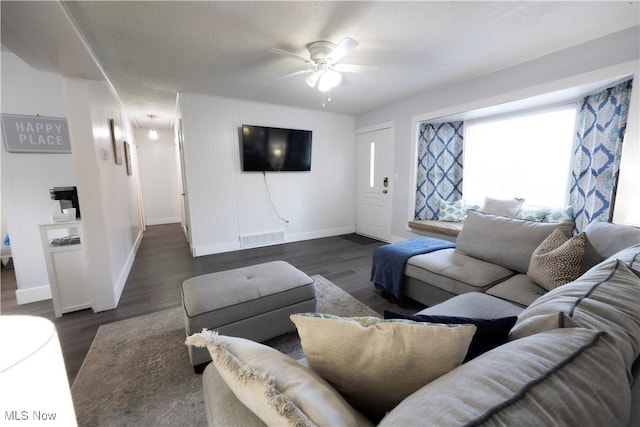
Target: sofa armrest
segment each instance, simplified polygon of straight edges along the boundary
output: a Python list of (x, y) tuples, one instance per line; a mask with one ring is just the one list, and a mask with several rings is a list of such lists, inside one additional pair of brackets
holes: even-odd
[(632, 399), (630, 419), (627, 425), (628, 427), (632, 427), (640, 425), (640, 357), (635, 362), (632, 367), (631, 373), (633, 377), (633, 382), (631, 388), (631, 395)]
[(266, 424), (241, 402), (237, 398), (233, 392), (219, 374), (215, 365), (211, 362), (203, 372), (202, 376), (205, 408), (206, 408), (207, 420), (209, 426), (234, 426), (261, 427), (266, 427)]

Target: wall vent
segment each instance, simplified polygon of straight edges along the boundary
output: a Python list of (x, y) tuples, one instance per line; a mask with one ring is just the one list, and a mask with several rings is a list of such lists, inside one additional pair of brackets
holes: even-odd
[(284, 230), (278, 230), (276, 231), (268, 232), (252, 234), (240, 235), (240, 243), (241, 247), (247, 247), (265, 245), (281, 242), (285, 241), (285, 234)]

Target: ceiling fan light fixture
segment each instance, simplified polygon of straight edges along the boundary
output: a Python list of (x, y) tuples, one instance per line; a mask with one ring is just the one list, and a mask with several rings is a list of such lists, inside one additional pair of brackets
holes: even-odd
[(337, 86), (341, 83), (342, 79), (342, 75), (338, 72), (331, 69), (327, 69), (320, 77), (318, 84), (318, 90), (322, 92), (328, 91)]
[(315, 71), (311, 72), (305, 79), (306, 84), (310, 87), (312, 88), (316, 85), (321, 74), (321, 71)]

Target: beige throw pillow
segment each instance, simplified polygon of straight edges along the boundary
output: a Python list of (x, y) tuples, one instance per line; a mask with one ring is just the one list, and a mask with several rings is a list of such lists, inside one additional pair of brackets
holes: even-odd
[(317, 374), (289, 357), (274, 349), (247, 339), (219, 335), (215, 332), (204, 330), (187, 338), (187, 344), (202, 347), (208, 347), (212, 360), (220, 375), (239, 400), (267, 425), (288, 426), (372, 426), (369, 420), (350, 406), (339, 393)]
[(373, 317), (348, 318), (319, 314), (291, 315), (300, 336), (302, 347), (310, 368), (327, 380), (355, 407), (375, 421), (379, 419), (406, 397), (428, 383), (453, 369), (462, 363), (477, 327), (470, 325), (452, 325), (423, 323), (397, 319), (385, 320)]
[(577, 279), (581, 273), (581, 266), (585, 251), (587, 240), (584, 232), (578, 234), (569, 239), (563, 234), (560, 230), (556, 229), (543, 241), (533, 253), (530, 262), (529, 268), (527, 274), (530, 279), (545, 289), (550, 290)]

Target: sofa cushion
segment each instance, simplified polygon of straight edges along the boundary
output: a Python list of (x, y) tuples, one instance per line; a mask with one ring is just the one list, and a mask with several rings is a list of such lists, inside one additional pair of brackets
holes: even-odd
[(267, 425), (327, 425), (370, 426), (371, 424), (364, 416), (352, 408), (339, 393), (317, 374), (287, 356), (272, 348), (246, 339), (219, 335), (211, 331), (204, 330), (187, 338), (187, 344), (208, 348), (217, 371), (238, 399)]
[(456, 251), (483, 260), (523, 273), (527, 272), (531, 256), (536, 248), (557, 228), (567, 235), (571, 233), (575, 223), (567, 222), (558, 224), (529, 221), (487, 214), (473, 211), (469, 211), (463, 227), (456, 241)]
[(584, 231), (592, 244), (602, 257), (609, 257), (627, 247), (640, 243), (640, 228), (626, 225), (595, 221), (590, 223), (585, 227)]
[(525, 274), (517, 274), (492, 287), (486, 291), (486, 294), (518, 304), (524, 307), (528, 306), (541, 296), (548, 292), (535, 283)]
[(516, 316), (523, 311), (523, 308), (505, 300), (488, 295), (486, 293), (470, 292), (455, 296), (439, 304), (424, 309), (415, 314), (448, 316), (471, 317), (475, 318), (488, 319)]
[[(640, 282), (640, 278), (624, 263), (616, 259), (608, 259), (592, 269), (575, 281), (557, 288), (540, 297), (519, 315), (518, 320), (510, 334), (510, 339), (515, 339), (542, 331), (530, 326), (534, 318), (551, 316), (561, 312), (565, 314), (580, 326), (598, 331), (604, 331), (611, 335), (622, 354), (628, 369), (640, 353)], [(536, 324), (545, 327), (543, 321)]]
[(582, 262), (580, 269), (580, 275), (589, 270), (589, 269), (603, 261), (604, 259), (603, 255), (598, 251), (591, 241), (588, 234), (584, 232), (586, 236), (586, 241), (584, 254)]
[(466, 362), (506, 342), (510, 331), (517, 319), (517, 316), (489, 319), (482, 319), (466, 317), (444, 316), (439, 316), (419, 314), (410, 314), (396, 313), (385, 309), (384, 314), (384, 319), (405, 319), (420, 322), (450, 324), (473, 324), (477, 329), (469, 346), (464, 362)]
[(298, 330), (303, 350), (310, 368), (327, 380), (355, 407), (376, 421), (406, 397), (427, 383), (460, 365), (464, 358), (476, 329), (473, 325), (439, 325), (399, 320), (383, 320), (375, 317), (355, 318), (344, 318), (322, 314), (303, 314), (290, 316)]
[(417, 255), (410, 258), (405, 266), (405, 275), (456, 294), (474, 291), (482, 292), (491, 286), (513, 275), (512, 271), (504, 267), (463, 254), (453, 249), (443, 249), (425, 254)]
[(514, 218), (520, 210), (525, 200), (521, 198), (505, 199), (497, 199), (489, 197), (485, 197), (484, 204), (480, 211), (489, 214), (497, 215)]
[(612, 350), (613, 345), (605, 334), (580, 328), (570, 328), (550, 331), (507, 343), (463, 365), (425, 386), (404, 400), (381, 421), (380, 426), (466, 426), (489, 425), (520, 426), (593, 426), (626, 425), (630, 410), (630, 390), (625, 367), (618, 353)]
[(584, 256), (587, 239), (584, 232), (578, 234), (568, 239), (560, 230), (556, 229), (538, 246), (532, 254), (527, 274), (535, 283), (547, 290), (551, 290), (559, 286), (577, 279), (581, 273), (581, 267)]

